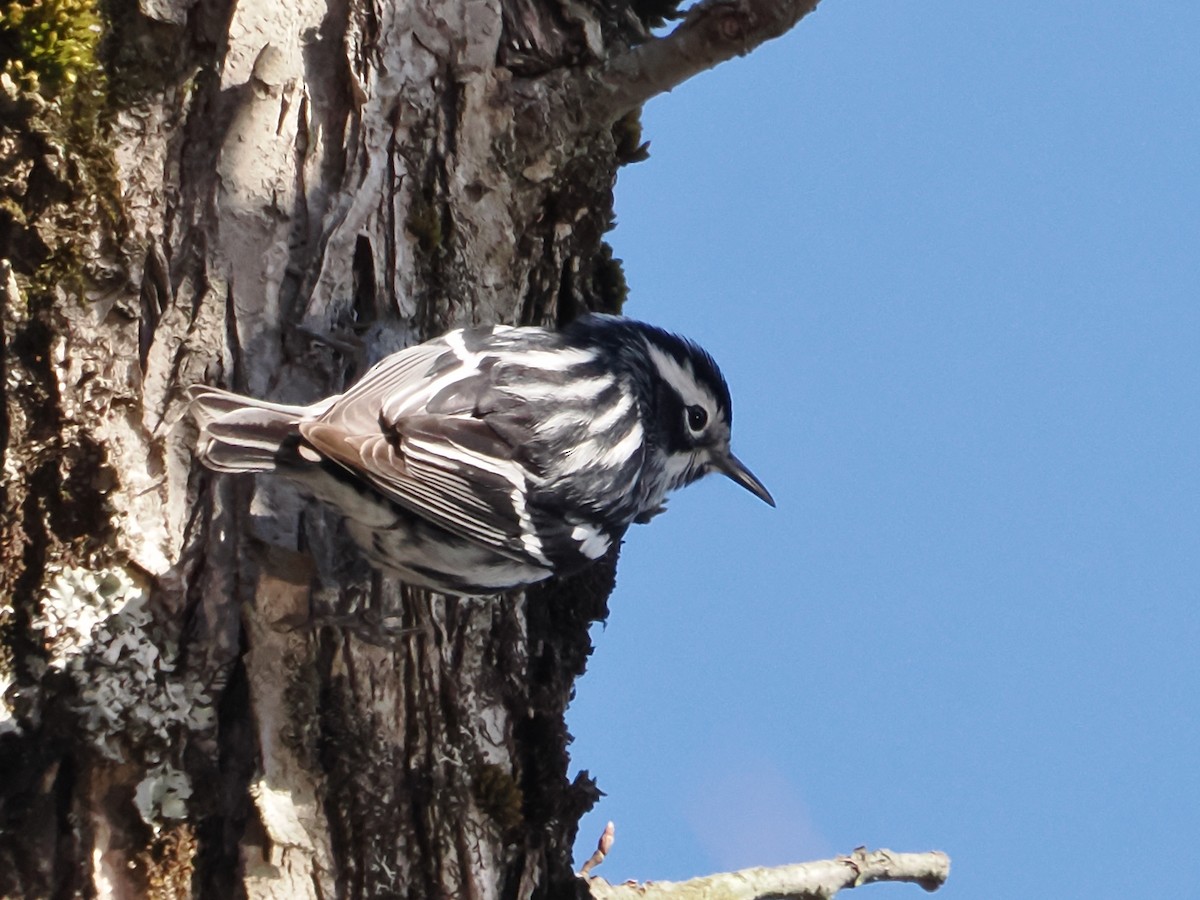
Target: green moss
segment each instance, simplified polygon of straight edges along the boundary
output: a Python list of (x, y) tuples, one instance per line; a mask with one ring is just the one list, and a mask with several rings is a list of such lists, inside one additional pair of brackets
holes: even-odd
[(132, 865), (138, 869), (145, 880), (148, 898), (172, 898), (192, 896), (192, 881), (199, 844), (193, 827), (186, 823), (179, 823), (166, 828), (151, 838), (147, 845), (134, 855)]
[(424, 197), (414, 196), (405, 223), (407, 229), (416, 238), (421, 249), (428, 253), (432, 253), (442, 246), (445, 236), (441, 211), (435, 203)]
[(281, 736), (286, 746), (299, 757), (304, 765), (314, 769), (319, 764), (320, 722), (317, 712), (319, 707), (321, 685), (316, 666), (310, 658), (289, 654), (284, 660), (283, 664), (290, 677), (284, 691), (284, 701), (287, 725), (283, 728)]
[(13, 0), (0, 13), (0, 117), (11, 123), (10, 139), (0, 151), (0, 237), (6, 237), (17, 278), (29, 296), (48, 295), (60, 289), (80, 298), (96, 287), (102, 292), (125, 277), (112, 269), (112, 260), (121, 258), (119, 250), (124, 224), (108, 127), (108, 82), (98, 54), (106, 29), (100, 15), (99, 0)]
[(640, 107), (628, 113), (613, 124), (611, 129), (615, 145), (615, 154), (619, 165), (624, 165), (649, 159), (649, 142), (643, 142), (642, 137), (641, 111)]
[(50, 97), (98, 70), (97, 51), (103, 30), (96, 0), (12, 0), (0, 16), (0, 58), (3, 73), (15, 85)]
[(493, 764), (484, 764), (479, 769), (474, 784), (474, 794), (480, 808), (488, 814), (502, 830), (507, 832), (517, 829), (524, 821), (522, 810), (524, 799), (522, 790), (510, 773), (500, 766)]

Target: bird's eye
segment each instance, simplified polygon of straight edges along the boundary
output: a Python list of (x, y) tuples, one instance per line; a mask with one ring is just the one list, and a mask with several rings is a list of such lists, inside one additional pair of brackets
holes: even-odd
[(686, 408), (687, 423), (689, 428), (692, 432), (700, 432), (707, 425), (708, 417), (706, 411), (699, 405), (692, 405)]

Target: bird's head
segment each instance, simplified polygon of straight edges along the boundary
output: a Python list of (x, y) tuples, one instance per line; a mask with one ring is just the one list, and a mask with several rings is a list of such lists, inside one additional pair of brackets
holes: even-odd
[(728, 385), (713, 358), (695, 343), (671, 333), (647, 326), (643, 332), (649, 359), (656, 375), (655, 386), (661, 445), (666, 457), (665, 474), (669, 491), (684, 486), (711, 472), (720, 472), (771, 506), (776, 505), (769, 491), (731, 451), (732, 404)]

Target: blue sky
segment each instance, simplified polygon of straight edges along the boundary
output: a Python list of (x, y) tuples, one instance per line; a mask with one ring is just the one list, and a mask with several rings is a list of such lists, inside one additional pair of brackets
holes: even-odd
[[(643, 115), (651, 160), (621, 171), (613, 242), (632, 286), (627, 312), (697, 338), (721, 362), (735, 396), (734, 448), (776, 495), (778, 510), (716, 478), (675, 495), (669, 513), (628, 534), (610, 617), (569, 714), (575, 767), (589, 769), (608, 795), (584, 821), (576, 858), (585, 859), (608, 818), (618, 826), (615, 850), (598, 873), (610, 879), (681, 878), (734, 867), (801, 861), (866, 846), (950, 852), (955, 867), (944, 897), (1184, 896), (1191, 888), (1170, 860), (1200, 842), (1200, 59), (1200, 7), (1192, 4), (885, 2), (827, 1), (791, 34), (651, 102)], [(921, 896), (917, 887), (873, 886), (863, 896)]]

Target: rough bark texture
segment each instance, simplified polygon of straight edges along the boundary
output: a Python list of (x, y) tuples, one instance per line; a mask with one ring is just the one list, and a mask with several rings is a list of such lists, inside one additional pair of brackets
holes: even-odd
[(555, 3), (177, 2), (113, 3), (101, 70), (82, 71), (76, 86), (5, 82), (4, 286), (3, 560), (6, 719), (0, 741), (0, 892), (7, 895), (502, 896), (575, 894), (569, 856), (576, 822), (597, 796), (589, 778), (568, 782), (564, 709), (590, 650), (588, 623), (603, 616), (616, 558), (584, 577), (523, 595), (465, 601), (419, 593), (372, 574), (340, 534), (336, 519), (283, 484), (215, 478), (194, 466), (181, 389), (202, 380), (285, 401), (311, 400), (339, 389), (381, 355), (466, 322), (550, 323), (621, 304), (620, 271), (603, 245), (621, 147), (607, 124), (581, 133), (543, 121), (547, 142), (535, 158), (515, 134), (514, 83), (523, 109), (548, 108), (565, 85), (541, 77), (625, 45), (640, 32), (631, 10)]
[[(587, 627), (605, 615), (616, 555), (579, 577), (501, 598), (457, 599), (417, 592), (372, 573), (340, 533), (336, 517), (272, 479), (217, 478), (195, 466), (182, 389), (200, 380), (283, 402), (310, 401), (338, 390), (382, 355), (465, 322), (553, 323), (622, 304), (624, 280), (601, 236), (610, 226), (617, 166), (643, 154), (636, 123), (638, 66), (654, 65), (652, 92), (672, 86), (662, 67), (681, 47), (646, 35), (673, 7), (658, 0), (438, 0), (417, 4), (338, 0), (235, 4), (228, 0), (110, 0), (97, 61), (45, 67), (40, 84), (13, 70), (14, 32), (0, 25), (0, 287), (3, 291), (0, 522), (0, 896), (497, 897), (574, 896), (588, 887), (570, 871), (576, 823), (598, 794), (586, 774), (569, 782), (564, 710), (591, 648)], [(783, 26), (757, 2), (707, 5), (689, 18), (687, 33), (718, 38), (709, 66), (788, 27), (814, 4), (781, 3)], [(675, 84), (696, 69), (695, 44), (686, 42)], [(60, 0), (50, 5), (81, 16), (92, 0)]]

